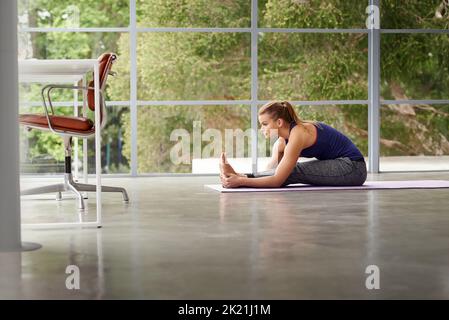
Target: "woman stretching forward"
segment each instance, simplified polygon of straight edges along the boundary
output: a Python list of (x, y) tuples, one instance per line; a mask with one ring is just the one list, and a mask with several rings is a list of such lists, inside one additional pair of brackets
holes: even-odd
[[(362, 154), (350, 139), (332, 127), (321, 122), (309, 121), (299, 119), (290, 103), (286, 101), (276, 101), (265, 104), (259, 111), (258, 118), (262, 131), (266, 138), (275, 136), (279, 137), (273, 146), (272, 155), (266, 172), (254, 174), (237, 174), (227, 161), (224, 152), (220, 162), (220, 176), (223, 187), (228, 188), (244, 187), (267, 188), (274, 188), (299, 183), (314, 185), (341, 186), (354, 186), (361, 185), (365, 182), (367, 175), (366, 165)], [(298, 163), (299, 156), (309, 158), (316, 158), (316, 160)]]

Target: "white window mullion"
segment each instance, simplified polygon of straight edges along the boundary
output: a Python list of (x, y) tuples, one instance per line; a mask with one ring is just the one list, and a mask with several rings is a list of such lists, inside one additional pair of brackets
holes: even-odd
[(258, 0), (251, 0), (251, 148), (252, 168), (252, 172), (255, 173), (257, 172), (258, 156), (258, 124), (257, 125), (258, 117)]
[(138, 157), (137, 148), (137, 132), (138, 128), (137, 123), (137, 33), (136, 10), (136, 0), (130, 0), (130, 61), (130, 107), (131, 141), (131, 161), (130, 165), (131, 171), (131, 176), (137, 176)]

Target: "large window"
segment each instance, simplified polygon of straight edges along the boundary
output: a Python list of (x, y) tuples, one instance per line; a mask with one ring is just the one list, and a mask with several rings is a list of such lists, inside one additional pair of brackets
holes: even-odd
[(436, 0), (422, 1), (408, 1), (406, 6), (403, 1), (391, 0), (383, 0), (380, 7), (382, 32), (380, 44), (381, 56), (380, 66), (381, 70), (380, 92), (381, 96), (380, 120), (380, 171), (449, 170), (449, 115), (447, 107), (449, 103), (449, 64), (446, 58), (449, 47), (449, 4), (445, 1)]
[(381, 106), (381, 127), (380, 152), (381, 158), (380, 167), (381, 171), (405, 171), (428, 170), (449, 170), (449, 105), (432, 105), (423, 103), (421, 104), (390, 104)]
[(449, 33), (441, 34), (417, 34), (403, 33), (401, 34), (386, 34), (382, 35), (381, 44), (381, 63), (382, 69), (381, 80), (381, 94), (384, 99), (402, 100), (409, 99), (449, 99), (449, 62), (446, 55), (449, 51)]
[[(129, 24), (129, 0), (103, 0), (99, 1), (81, 0), (18, 0), (19, 23), (23, 26), (30, 27), (61, 28), (78, 28), (119, 27), (127, 27)], [(79, 44), (83, 45), (86, 43), (80, 42)]]
[(368, 96), (368, 46), (367, 35), (362, 33), (330, 33), (326, 34), (310, 33), (260, 33), (259, 38), (258, 71), (258, 97), (262, 100), (269, 100), (278, 98), (301, 101), (320, 100), (366, 100)]
[(382, 28), (387, 29), (449, 29), (449, 21), (447, 17), (449, 4), (444, 0), (410, 0), (406, 1), (402, 0), (381, 0), (380, 14), (381, 13)]
[(200, 0), (190, 1), (168, 0), (136, 0), (136, 15), (138, 27), (175, 27), (179, 28), (186, 27), (207, 28), (214, 27), (212, 28), (250, 27), (251, 23), (251, 0), (247, 1), (237, 0)]
[[(180, 105), (176, 106), (164, 105), (162, 106), (142, 106), (138, 108), (138, 173), (162, 172), (179, 173), (209, 173), (218, 171), (217, 163), (209, 160), (219, 158), (222, 150), (230, 156), (251, 159), (251, 115), (249, 106), (239, 105), (200, 105), (194, 106)], [(251, 171), (250, 165), (247, 169)]]
[(328, 28), (332, 29), (337, 28), (345, 28), (350, 29), (365, 28), (365, 23), (366, 17), (365, 10), (369, 1), (361, 0), (333, 0), (329, 1), (315, 0), (258, 0), (259, 21), (258, 26), (262, 28)]
[(138, 34), (137, 43), (137, 73), (138, 77), (137, 88), (138, 99), (146, 101), (154, 100), (250, 100), (251, 91), (250, 34), (246, 33), (213, 32), (205, 33), (147, 32)]
[[(269, 155), (270, 142), (257, 133), (257, 108), (266, 101), (284, 99), (292, 101), (302, 117), (326, 122), (348, 135), (375, 167), (375, 159), (380, 157), (380, 171), (449, 169), (438, 165), (449, 154), (448, 143), (449, 68), (447, 54), (449, 47), (449, 5), (443, 0), (422, 1), (372, 0), (225, 0), (91, 0), (73, 1), (51, 0), (19, 0), (19, 59), (95, 58), (105, 51), (117, 52), (119, 58), (114, 68), (118, 76), (109, 80), (107, 89), (108, 122), (102, 132), (102, 172), (136, 175), (170, 173), (216, 173), (218, 147), (236, 158), (236, 165), (244, 171), (258, 170)], [(22, 173), (62, 172), (62, 141), (50, 134), (22, 131)], [(20, 98), (22, 112), (41, 110), (39, 85), (21, 85)], [(73, 98), (81, 101), (81, 95), (74, 97), (74, 92), (58, 91), (55, 96), (60, 114), (73, 114)], [(379, 5), (381, 30), (367, 29), (367, 8), (369, 4)], [(379, 145), (367, 137), (380, 122)], [(88, 143), (89, 172), (93, 172), (92, 153), (93, 143)], [(379, 97), (372, 97), (377, 83), (380, 87)], [(376, 49), (380, 49), (381, 56), (375, 60)], [(80, 141), (78, 155), (82, 157), (82, 145)], [(381, 71), (379, 76), (372, 72), (378, 67)]]

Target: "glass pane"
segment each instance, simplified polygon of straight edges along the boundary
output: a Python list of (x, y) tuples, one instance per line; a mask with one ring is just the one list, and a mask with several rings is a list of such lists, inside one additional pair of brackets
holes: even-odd
[(138, 0), (136, 4), (136, 10), (138, 26), (145, 27), (250, 27), (251, 11), (251, 0), (200, 0), (190, 1), (168, 0)]
[[(24, 128), (20, 129), (21, 174), (52, 174), (64, 172), (64, 146), (61, 137), (52, 133), (47, 131), (35, 130), (28, 131)], [(128, 158), (123, 154), (131, 147), (125, 143), (124, 133), (129, 133), (129, 107), (125, 107), (107, 106), (107, 122), (102, 130), (102, 173), (130, 173)], [(78, 165), (80, 177), (83, 169), (83, 154), (82, 139), (79, 139), (78, 146), (78, 163), (75, 162), (75, 140), (73, 140), (72, 165), (72, 172), (75, 173), (75, 166)], [(95, 140), (89, 137), (88, 142), (88, 173), (95, 173)], [(73, 115), (74, 110), (73, 107), (55, 107), (55, 113), (59, 115)], [(41, 107), (33, 107), (31, 108), (23, 108), (21, 113), (42, 113)], [(93, 119), (93, 112), (88, 112), (88, 118)]]
[[(103, 173), (109, 174), (122, 173), (130, 174), (130, 151), (131, 147), (130, 142), (127, 138), (130, 133), (130, 107), (108, 105), (106, 110), (107, 112), (107, 121), (105, 125), (102, 129), (101, 157), (102, 161), (101, 165)], [(95, 173), (95, 139), (88, 139), (88, 173)], [(93, 119), (93, 114), (89, 117)], [(80, 161), (82, 159), (80, 155)]]
[[(20, 170), (21, 174), (47, 174), (64, 173), (64, 147), (62, 138), (59, 136), (47, 131), (35, 130), (28, 131), (23, 127), (21, 125), (20, 136)], [(22, 107), (19, 113), (43, 114), (42, 107)], [(73, 107), (55, 107), (55, 113), (59, 115), (73, 115)]]
[(138, 99), (143, 100), (237, 100), (250, 98), (250, 35), (242, 33), (144, 33), (138, 35)]
[(325, 1), (319, 0), (259, 0), (258, 4), (259, 12), (259, 27), (287, 28), (366, 28), (365, 22), (367, 17), (365, 10), (368, 4), (368, 0), (329, 0)]
[[(129, 35), (124, 33), (78, 33), (50, 32), (48, 33), (19, 33), (19, 59), (90, 59), (99, 57), (103, 52), (113, 52), (117, 53), (118, 58), (112, 70), (118, 73), (115, 77), (108, 77), (107, 93), (106, 100), (125, 101), (129, 100)], [(41, 101), (40, 94), (41, 85), (21, 85), (28, 92), (26, 98), (29, 101)], [(66, 90), (61, 90), (56, 92), (54, 97), (55, 101), (69, 101), (73, 99), (73, 93)]]
[(449, 23), (449, 4), (443, 0), (428, 0), (424, 1), (420, 0), (411, 0), (407, 1), (399, 0), (382, 0), (380, 8), (381, 18), (381, 27), (387, 29), (410, 29), (419, 28), (448, 29)]
[(449, 61), (446, 54), (449, 50), (449, 35), (441, 34), (383, 34), (381, 38), (381, 94), (384, 99), (449, 99)]
[(81, 1), (67, 0), (63, 1), (45, 0), (18, 0), (19, 24), (22, 27), (56, 27), (67, 28), (90, 27), (127, 27), (129, 24), (129, 0), (113, 0), (91, 1)]
[(381, 120), (380, 171), (449, 170), (449, 105), (393, 105), (381, 105)]
[[(39, 106), (38, 110), (43, 113), (44, 111), (42, 102), (41, 89), (48, 83), (19, 83), (19, 101), (22, 106), (28, 106), (32, 103)], [(74, 103), (75, 97), (74, 90), (68, 89), (53, 89), (51, 92), (51, 98), (52, 103), (56, 103), (65, 102)], [(78, 94), (78, 104), (82, 106), (82, 94), (80, 91)]]
[[(368, 107), (365, 105), (313, 105), (311, 106), (294, 106), (295, 111), (300, 119), (322, 122), (333, 127), (348, 137), (357, 147), (365, 157), (367, 157), (368, 151)], [(259, 159), (258, 170), (267, 170), (266, 166), (272, 154), (271, 152), (274, 141), (265, 140), (265, 145), (259, 143), (258, 155)]]
[(368, 98), (367, 87), (367, 50), (367, 34), (323, 34), (261, 33), (259, 39), (260, 44), (259, 55), (259, 98), (263, 100), (285, 99), (292, 100), (364, 100)]
[[(249, 106), (234, 105), (230, 106), (212, 106), (143, 106), (138, 108), (138, 173), (160, 172), (173, 173), (218, 173), (218, 158), (224, 149), (230, 158), (242, 158), (242, 169), (251, 171), (250, 110)], [(124, 138), (129, 140), (130, 134), (126, 134)], [(128, 140), (124, 141), (128, 145)]]

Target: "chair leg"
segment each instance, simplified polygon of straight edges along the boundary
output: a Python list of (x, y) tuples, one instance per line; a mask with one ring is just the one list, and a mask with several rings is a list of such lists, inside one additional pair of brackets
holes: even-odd
[[(129, 202), (129, 198), (127, 192), (125, 188), (120, 187), (102, 186), (101, 189), (102, 192), (121, 192), (123, 197), (123, 201), (125, 202)], [(74, 184), (75, 188), (81, 192), (95, 192), (96, 190), (96, 185), (91, 184), (75, 183)]]
[(66, 189), (65, 184), (54, 184), (56, 185), (43, 186), (21, 191), (21, 195), (31, 195), (48, 193), (52, 193), (66, 191)]
[[(96, 185), (78, 183), (74, 181), (71, 171), (71, 141), (72, 137), (65, 136), (63, 137), (65, 148), (65, 170), (64, 183), (48, 186), (40, 187), (22, 191), (20, 195), (27, 195), (57, 192), (56, 199), (61, 201), (61, 192), (66, 191), (70, 191), (74, 192), (78, 199), (79, 207), (81, 210), (85, 209), (84, 198), (81, 192), (96, 192)], [(129, 198), (127, 192), (124, 188), (120, 187), (102, 186), (101, 189), (102, 192), (121, 192), (123, 197), (123, 202), (129, 202)]]
[(85, 209), (84, 200), (82, 195), (76, 187), (69, 182), (67, 184), (69, 189), (76, 194), (77, 198), (78, 198), (79, 208), (80, 210), (84, 210)]

